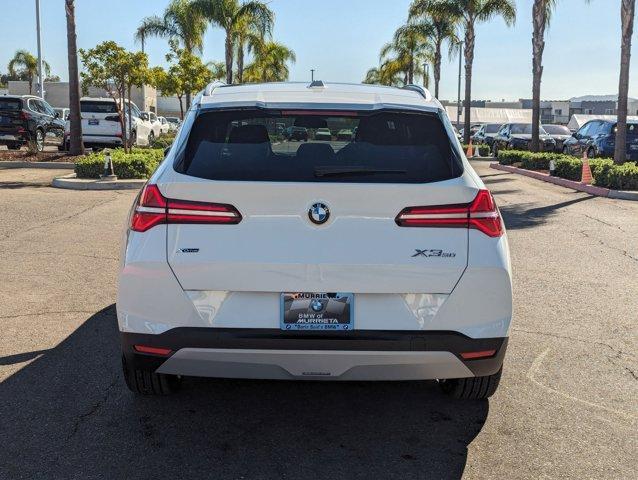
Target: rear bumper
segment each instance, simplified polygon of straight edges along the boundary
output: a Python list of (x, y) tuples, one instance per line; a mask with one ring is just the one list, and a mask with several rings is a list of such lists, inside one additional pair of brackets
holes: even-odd
[[(502, 364), (508, 341), (507, 337), (473, 339), (456, 332), (432, 331), (357, 331), (346, 333), (331, 333), (285, 332), (273, 329), (231, 329), (182, 327), (171, 329), (159, 335), (121, 332), (122, 349), (128, 364), (136, 368), (163, 373), (192, 376), (238, 378), (327, 380), (416, 380), (454, 378), (491, 375), (499, 370)], [(168, 348), (173, 352), (167, 357), (136, 352), (134, 345)], [(468, 360), (462, 358), (461, 353), (494, 350), (494, 354), (488, 358)]]
[(121, 136), (99, 135), (83, 135), (83, 142), (84, 146), (88, 148), (94, 147), (98, 147), (122, 146), (122, 140)]

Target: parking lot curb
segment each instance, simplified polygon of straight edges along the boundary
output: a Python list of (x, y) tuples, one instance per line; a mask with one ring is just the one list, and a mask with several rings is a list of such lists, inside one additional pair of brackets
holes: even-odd
[(51, 185), (56, 188), (79, 190), (136, 190), (142, 188), (147, 181), (143, 179), (127, 179), (123, 180), (107, 181), (95, 179), (77, 179), (75, 173), (54, 178)]
[(638, 201), (638, 192), (628, 191), (621, 191), (590, 185), (558, 177), (554, 177), (544, 173), (523, 169), (517, 167), (506, 165), (501, 165), (497, 163), (492, 163), (489, 167), (499, 170), (522, 175), (546, 182), (594, 195), (608, 198), (629, 200)]
[(0, 169), (7, 168), (5, 169), (14, 168), (31, 168), (54, 169), (74, 169), (75, 165), (74, 163), (64, 162), (35, 162), (13, 161), (0, 161)]

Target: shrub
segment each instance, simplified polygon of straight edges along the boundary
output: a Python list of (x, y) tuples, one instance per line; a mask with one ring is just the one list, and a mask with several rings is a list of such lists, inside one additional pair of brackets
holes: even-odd
[[(479, 149), (479, 155), (482, 156), (489, 156), (491, 152), (489, 145), (481, 144), (482, 145), (478, 145)], [(468, 144), (464, 144), (463, 147), (463, 151), (466, 152), (468, 148)], [(476, 145), (473, 145), (473, 152)]]
[[(134, 148), (131, 153), (127, 154), (120, 149), (112, 151), (111, 155), (113, 163), (114, 172), (120, 179), (144, 179), (150, 177), (163, 158), (163, 150), (159, 149), (142, 149)], [(98, 178), (103, 174), (104, 168), (104, 153), (93, 153), (77, 161), (75, 165), (75, 172), (78, 178)]]
[(155, 139), (155, 140), (150, 148), (153, 149), (164, 149), (171, 146), (174, 141), (175, 137), (173, 136), (162, 136), (162, 137)]
[[(532, 170), (549, 170), (549, 162), (554, 159), (555, 165), (555, 176), (580, 182), (582, 174), (582, 160), (572, 156), (553, 153), (535, 153), (524, 151), (503, 150), (498, 153), (499, 164), (506, 165), (520, 164), (521, 168)], [(638, 167), (635, 162), (628, 162), (622, 165), (615, 165), (611, 159), (595, 158), (589, 160), (591, 170), (595, 185), (607, 188), (627, 190), (638, 190)]]

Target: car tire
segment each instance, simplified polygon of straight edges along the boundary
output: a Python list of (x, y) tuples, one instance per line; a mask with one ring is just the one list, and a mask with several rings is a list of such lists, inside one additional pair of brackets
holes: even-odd
[(45, 135), (43, 129), (37, 128), (35, 132), (35, 137), (30, 140), (28, 146), (30, 152), (35, 153), (39, 153), (43, 151), (44, 147)]
[(153, 132), (152, 131), (149, 133), (148, 140), (148, 146), (152, 146), (154, 142), (155, 138), (155, 136)]
[(132, 368), (128, 366), (125, 357), (122, 355), (122, 365), (125, 382), (130, 391), (139, 395), (168, 395), (174, 393), (179, 390), (181, 382), (180, 377), (164, 374), (159, 374), (154, 372)]
[(494, 158), (497, 158), (498, 156), (498, 148), (495, 142), (492, 147), (492, 150)]
[(566, 155), (570, 155), (570, 153), (568, 147), (564, 146), (562, 149), (562, 154)]
[(592, 147), (590, 147), (587, 151), (587, 156), (589, 159), (596, 158), (596, 152), (594, 148)]
[(502, 367), (495, 374), (487, 376), (445, 380), (439, 381), (442, 391), (447, 395), (455, 399), (470, 400), (474, 400), (487, 399), (495, 393), (499, 385), (502, 373)]

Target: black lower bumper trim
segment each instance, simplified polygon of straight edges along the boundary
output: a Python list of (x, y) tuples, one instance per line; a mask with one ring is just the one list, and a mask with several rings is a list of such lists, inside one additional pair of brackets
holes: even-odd
[[(156, 355), (140, 354), (133, 349), (134, 345), (141, 345), (168, 348), (174, 351), (184, 348), (307, 350), (378, 351), (447, 351), (454, 354), (477, 376), (491, 375), (499, 370), (503, 362), (508, 339), (504, 337), (474, 339), (457, 332), (447, 331), (386, 331), (362, 330), (345, 333), (339, 332), (287, 332), (276, 329), (242, 329), (178, 327), (159, 334), (121, 333), (122, 348), (129, 364), (143, 370), (155, 370), (167, 359)], [(482, 351), (497, 350), (492, 357), (482, 359), (464, 360), (460, 353)]]

